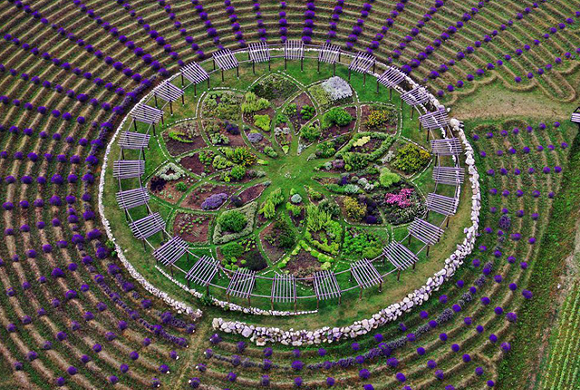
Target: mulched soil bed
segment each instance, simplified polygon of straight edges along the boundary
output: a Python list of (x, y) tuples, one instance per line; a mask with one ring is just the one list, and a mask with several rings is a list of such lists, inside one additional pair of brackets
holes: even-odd
[[(262, 153), (263, 153), (265, 147), (268, 146), (272, 146), (272, 144), (270, 140), (262, 133), (263, 137), (261, 141), (259, 142), (254, 143), (248, 142), (248, 144), (252, 146), (256, 150)], [(249, 135), (251, 130), (246, 130), (246, 137)]]
[(218, 185), (207, 183), (195, 189), (184, 201), (182, 206), (197, 210), (202, 210), (201, 206), (205, 199), (214, 194), (223, 193), (230, 195), (239, 190), (240, 187), (235, 186)]
[(351, 132), (355, 129), (356, 125), (356, 119), (357, 115), (356, 111), (356, 107), (346, 107), (345, 109), (354, 119), (346, 126), (342, 126), (342, 127), (334, 125), (327, 129), (322, 131), (322, 135), (321, 139), (322, 141), (332, 139), (340, 135), (346, 134)]
[(202, 136), (197, 136), (190, 139), (194, 142), (189, 143), (177, 141), (173, 139), (171, 139), (168, 135), (167, 131), (163, 133), (163, 138), (167, 149), (171, 156), (176, 156), (197, 149), (202, 148), (208, 146)]
[(354, 147), (349, 150), (350, 152), (366, 154), (372, 153), (372, 152), (380, 147), (383, 141), (383, 140), (376, 138), (372, 138), (371, 136), (371, 138), (365, 145)]
[(210, 165), (212, 164), (207, 165), (203, 164), (199, 159), (199, 153), (195, 153), (194, 155), (185, 157), (180, 160), (180, 164), (185, 168), (197, 175), (201, 175), (203, 172), (207, 175), (212, 174), (216, 170)]
[(219, 131), (221, 133), (228, 137), (230, 141), (229, 146), (236, 147), (242, 146), (246, 146), (246, 142), (241, 134), (233, 135), (229, 133), (224, 129), (223, 129)]
[(213, 217), (208, 215), (180, 213), (176, 215), (176, 217), (173, 226), (174, 235), (178, 235), (186, 241), (194, 243), (206, 243), (208, 240), (210, 227)]
[(238, 196), (241, 198), (244, 205), (258, 198), (263, 192), (267, 186), (264, 184), (259, 184), (252, 186), (242, 191)]
[(254, 115), (267, 115), (270, 117), (271, 123), (274, 119), (275, 115), (275, 110), (271, 107), (266, 109), (260, 110), (251, 114), (243, 114), (243, 119), (245, 123), (250, 125), (254, 125)]
[[(320, 270), (320, 262), (314, 257), (307, 252), (302, 249), (296, 256), (292, 256), (288, 262), (285, 268), (289, 273), (297, 277), (302, 277), (311, 278), (314, 273)], [(310, 279), (301, 282), (310, 285), (314, 282)]]
[[(178, 180), (167, 181), (165, 185), (162, 190), (152, 191), (151, 185), (149, 188), (154, 195), (170, 203), (175, 204), (180, 200), (184, 193), (176, 189), (176, 185), (181, 182), (185, 182), (188, 187), (190, 187), (195, 184), (197, 180), (188, 176), (187, 178), (182, 178)], [(156, 177), (152, 178), (155, 179)]]
[(294, 126), (295, 131), (298, 132), (302, 124), (304, 124), (308, 121), (301, 118), (300, 113), (302, 107), (307, 105), (313, 107), (313, 103), (309, 96), (305, 93), (303, 93), (298, 96), (291, 102), (297, 105), (297, 114), (290, 118)]
[(268, 257), (272, 261), (276, 261), (279, 259), (285, 254), (285, 250), (277, 247), (277, 246), (271, 244), (266, 240), (266, 236), (272, 233), (274, 224), (273, 222), (265, 228), (260, 234), (261, 243), (264, 250)]

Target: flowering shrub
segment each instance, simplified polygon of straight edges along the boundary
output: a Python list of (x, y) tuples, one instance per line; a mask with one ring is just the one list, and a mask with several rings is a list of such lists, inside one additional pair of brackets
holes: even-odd
[(387, 193), (385, 196), (385, 202), (390, 205), (395, 205), (400, 208), (406, 208), (411, 206), (412, 204), (410, 197), (414, 192), (414, 188), (405, 188), (396, 193)]
[(228, 199), (228, 195), (224, 193), (220, 193), (218, 194), (214, 194), (208, 197), (201, 205), (202, 209), (207, 210), (214, 210), (218, 208)]

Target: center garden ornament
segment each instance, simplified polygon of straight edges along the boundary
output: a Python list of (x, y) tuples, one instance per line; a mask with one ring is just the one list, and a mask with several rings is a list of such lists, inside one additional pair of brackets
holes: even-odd
[[(109, 147), (101, 184), (101, 196), (108, 197), (108, 165), (143, 160), (145, 167), (126, 178), (117, 177), (116, 197), (129, 225), (140, 227), (133, 237), (142, 238), (146, 229), (143, 255), (133, 259), (119, 247), (120, 258), (146, 281), (152, 273), (160, 273), (167, 280), (155, 286), (161, 295), (172, 297), (172, 290), (179, 287), (221, 307), (257, 314), (291, 315), (316, 312), (321, 305), (332, 305), (367, 294), (383, 294), (386, 303), (393, 303), (388, 294), (407, 268), (416, 280), (411, 300), (375, 322), (374, 328), (425, 300), (460, 264), (473, 247), (479, 209), (479, 189), (473, 161), (461, 161), (472, 153), (459, 123), (437, 113), (438, 122), (427, 121), (431, 112), (444, 111), (435, 98), (397, 70), (377, 63), (377, 89), (347, 82), (349, 69), (341, 64), (327, 77), (305, 77), (288, 62), (286, 71), (277, 67), (259, 77), (245, 72), (239, 77), (212, 78), (211, 62), (186, 66), (181, 74), (192, 84), (184, 85), (184, 78), (176, 76), (165, 82), (183, 91), (184, 105), (160, 106), (153, 92), (136, 107), (148, 105), (167, 111), (142, 124), (123, 122)], [(471, 226), (464, 226), (467, 237), (450, 258), (443, 261), (454, 245), (436, 249), (452, 216), (471, 213)], [(406, 96), (420, 88), (426, 98), (406, 110), (400, 97), (378, 88), (383, 85)], [(150, 147), (128, 149), (119, 142), (129, 131), (146, 136)], [(244, 333), (245, 326), (234, 326), (243, 336), (282, 342), (284, 335)], [(470, 175), (472, 205), (461, 203), (464, 176)], [(432, 277), (421, 268), (424, 262), (445, 267)], [(232, 326), (217, 318), (213, 326), (230, 332)], [(110, 224), (108, 234), (115, 238), (124, 227)], [(127, 203), (129, 194), (148, 194), (139, 201)], [(158, 217), (150, 219), (149, 214), (163, 217), (164, 225), (157, 229)], [(420, 112), (419, 120), (411, 120), (416, 109)], [(189, 305), (173, 299), (182, 309)], [(241, 60), (245, 51), (234, 52)], [(153, 124), (162, 122), (153, 134)], [(112, 214), (102, 208), (108, 220)], [(354, 56), (342, 53), (344, 59)], [(428, 251), (434, 245), (434, 255)]]

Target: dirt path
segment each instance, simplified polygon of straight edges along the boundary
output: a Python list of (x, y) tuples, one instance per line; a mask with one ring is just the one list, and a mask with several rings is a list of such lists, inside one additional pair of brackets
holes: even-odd
[(495, 83), (484, 88), (477, 89), (473, 94), (461, 98), (456, 103), (452, 105), (452, 115), (462, 120), (482, 118), (488, 119), (503, 118), (510, 117), (515, 115), (525, 117), (547, 120), (551, 118), (556, 119), (561, 119), (569, 116), (570, 112), (574, 111), (574, 104), (564, 104), (550, 99), (542, 94), (530, 92), (516, 92), (507, 90), (500, 85)]

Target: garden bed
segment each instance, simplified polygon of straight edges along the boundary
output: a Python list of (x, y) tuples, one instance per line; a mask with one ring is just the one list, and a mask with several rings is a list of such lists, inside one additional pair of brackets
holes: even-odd
[(312, 278), (314, 273), (321, 270), (321, 265), (319, 261), (313, 256), (309, 253), (302, 249), (297, 255), (291, 256), (286, 265), (285, 269), (289, 274), (293, 275), (298, 278), (308, 278), (301, 282), (308, 285), (314, 284)]
[[(193, 192), (184, 200), (183, 205), (185, 207), (197, 210), (202, 210), (202, 205), (204, 201), (212, 195), (225, 194), (230, 196), (241, 188), (237, 186), (219, 185), (208, 183), (206, 183), (193, 190)], [(222, 207), (219, 205), (218, 209)]]
[(214, 217), (208, 215), (202, 214), (178, 213), (175, 218), (173, 225), (173, 230), (174, 234), (179, 236), (186, 241), (193, 243), (208, 243), (210, 227)]
[[(211, 162), (213, 159), (214, 154), (210, 151), (203, 151), (194, 154), (191, 156), (185, 156), (179, 160), (180, 164), (191, 172), (197, 175), (210, 175), (216, 171)], [(203, 162), (199, 159), (203, 155)]]

